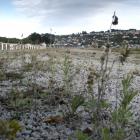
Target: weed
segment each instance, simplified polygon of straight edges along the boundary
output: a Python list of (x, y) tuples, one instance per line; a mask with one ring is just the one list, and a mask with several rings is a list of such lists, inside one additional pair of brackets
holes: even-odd
[(84, 132), (78, 131), (75, 133), (77, 140), (90, 140), (89, 136), (88, 135), (83, 133)]
[(69, 95), (70, 91), (71, 85), (71, 79), (72, 81), (71, 77), (72, 79), (71, 75), (72, 67), (72, 63), (68, 54), (65, 54), (65, 55), (62, 68), (63, 73), (64, 77), (63, 79), (64, 83), (64, 87), (65, 95), (69, 96), (70, 94)]
[(2, 136), (3, 140), (8, 140), (6, 139), (10, 140), (14, 140), (16, 137), (17, 132), (21, 131), (21, 127), (18, 121), (14, 120), (6, 121), (8, 120), (0, 120), (0, 136)]
[[(116, 128), (115, 127), (116, 134), (115, 132), (115, 137), (119, 135), (119, 134), (117, 133), (121, 131), (122, 135), (121, 139), (120, 137), (119, 140), (123, 139), (122, 140), (126, 138), (128, 134), (126, 133), (125, 128), (130, 125), (131, 125), (132, 115), (134, 114), (132, 114), (130, 105), (133, 99), (137, 94), (137, 92), (133, 90), (130, 89), (130, 85), (132, 81), (133, 77), (132, 75), (127, 75), (127, 77), (124, 77), (123, 81), (122, 79), (122, 83), (123, 89), (121, 95), (121, 99), (118, 109), (116, 110), (112, 113), (112, 117), (113, 123), (114, 123)], [(118, 139), (117, 137), (116, 140), (118, 140)]]
[(52, 95), (54, 90), (56, 87), (55, 86), (55, 82), (56, 84), (55, 78), (56, 66), (55, 61), (53, 56), (52, 56), (49, 61), (49, 68), (50, 72), (49, 83), (48, 85), (50, 94)]
[(72, 114), (74, 114), (79, 106), (83, 105), (85, 100), (83, 96), (81, 95), (75, 95), (72, 100), (71, 103)]
[(23, 93), (22, 93), (17, 89), (13, 88), (10, 94), (9, 98), (10, 98), (8, 103), (8, 107), (9, 105), (15, 112), (14, 116), (12, 117), (15, 118), (19, 119), (21, 112), (25, 112), (25, 110), (29, 110), (32, 104), (32, 99), (27, 97), (24, 97)]
[(23, 77), (22, 73), (10, 72), (6, 72), (8, 73), (5, 73), (6, 78), (8, 79), (15, 80), (22, 79)]
[[(121, 98), (119, 106), (117, 103), (118, 101), (118, 95), (116, 95), (116, 108), (113, 112), (111, 109), (112, 108), (108, 103), (105, 98), (107, 85), (110, 78), (110, 75), (114, 65), (115, 61), (115, 59), (112, 63), (111, 68), (108, 68), (109, 60), (109, 51), (110, 47), (109, 40), (109, 36), (108, 38), (108, 42), (105, 50), (103, 54), (100, 59), (100, 64), (101, 62), (99, 73), (93, 71), (95, 70), (90, 70), (90, 72), (87, 79), (87, 88), (92, 98), (85, 103), (85, 107), (89, 109), (89, 113), (92, 113), (93, 123), (94, 130), (92, 139), (103, 140), (124, 140), (127, 136), (129, 132), (126, 132), (126, 127), (130, 125), (131, 124), (130, 122), (132, 115), (130, 107), (130, 105), (133, 99), (136, 95), (136, 91), (130, 90), (130, 84), (132, 80), (132, 76), (128, 76), (122, 80), (122, 84), (123, 90), (120, 96)], [(120, 61), (122, 65), (123, 65), (127, 58), (129, 54), (129, 51), (127, 41), (123, 43), (124, 48), (122, 52), (121, 53)], [(98, 86), (97, 98), (94, 97), (93, 92), (93, 85), (95, 81), (94, 80), (96, 79)], [(93, 136), (97, 135), (96, 136), (96, 137)]]
[(122, 46), (123, 48), (121, 52), (119, 53), (121, 54), (120, 57), (120, 61), (122, 64), (123, 65), (126, 60), (126, 59), (130, 53), (130, 51), (128, 47), (129, 47), (128, 44), (128, 42), (127, 41), (123, 41)]

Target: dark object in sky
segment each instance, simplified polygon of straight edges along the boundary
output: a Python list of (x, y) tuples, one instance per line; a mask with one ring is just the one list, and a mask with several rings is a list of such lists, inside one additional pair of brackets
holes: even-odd
[(115, 25), (119, 24), (118, 23), (118, 18), (115, 14), (115, 11), (114, 14), (112, 18), (113, 18), (112, 24)]

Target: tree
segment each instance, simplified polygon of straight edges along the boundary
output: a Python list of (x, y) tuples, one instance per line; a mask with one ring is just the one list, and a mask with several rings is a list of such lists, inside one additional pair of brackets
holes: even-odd
[(45, 42), (47, 44), (53, 44), (55, 40), (55, 35), (46, 33), (47, 34), (43, 34), (41, 35), (42, 41), (43, 42)]
[(41, 35), (37, 33), (33, 32), (35, 33), (32, 33), (32, 34), (28, 36), (29, 42), (31, 42), (33, 44), (40, 44), (42, 39), (41, 40)]

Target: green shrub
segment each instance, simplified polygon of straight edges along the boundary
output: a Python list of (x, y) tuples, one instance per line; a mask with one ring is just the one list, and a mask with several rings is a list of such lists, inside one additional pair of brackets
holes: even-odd
[(18, 121), (14, 120), (6, 121), (8, 120), (0, 120), (0, 137), (1, 135), (4, 139), (13, 140), (17, 137), (16, 136), (17, 132), (21, 131), (21, 127)]
[(76, 135), (76, 139), (79, 140), (90, 140), (89, 136), (81, 131), (77, 131), (75, 135)]
[(71, 103), (71, 107), (73, 115), (74, 114), (79, 106), (83, 105), (85, 100), (83, 96), (81, 95), (77, 95), (73, 97)]

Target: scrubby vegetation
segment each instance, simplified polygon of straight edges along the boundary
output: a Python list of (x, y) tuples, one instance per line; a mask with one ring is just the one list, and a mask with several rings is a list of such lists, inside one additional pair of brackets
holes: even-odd
[(35, 32), (31, 34), (27, 37), (22, 39), (14, 38), (0, 37), (0, 42), (7, 43), (23, 44), (29, 44), (27, 43), (34, 44), (39, 44), (44, 43), (49, 44), (53, 44), (55, 39), (55, 35), (47, 33), (43, 34), (40, 34)]

